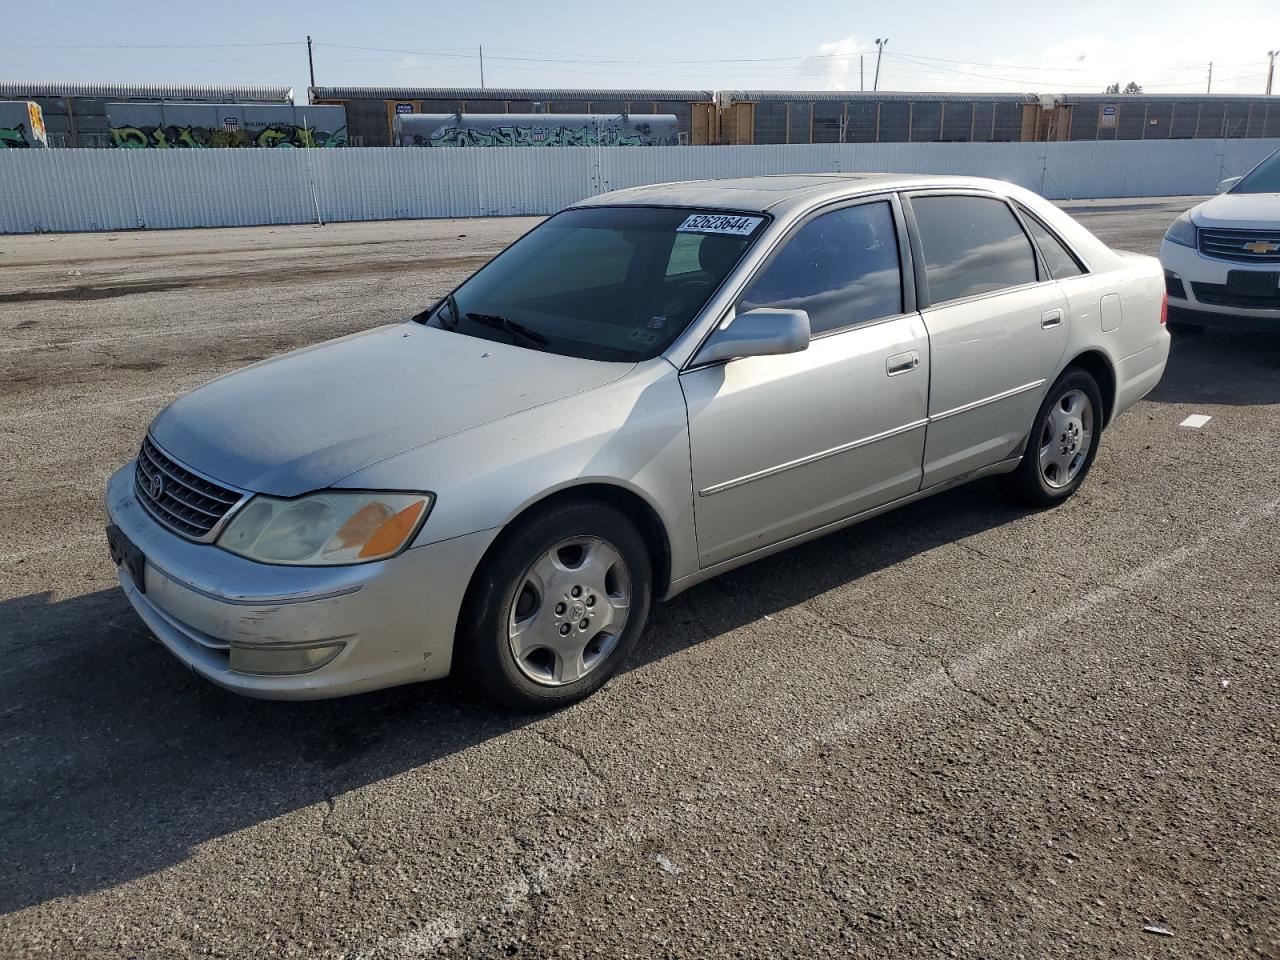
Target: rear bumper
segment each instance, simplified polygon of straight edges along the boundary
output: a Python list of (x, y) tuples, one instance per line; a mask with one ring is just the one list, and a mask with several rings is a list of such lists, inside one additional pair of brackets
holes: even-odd
[[(497, 531), (484, 531), (411, 549), (387, 561), (348, 567), (285, 567), (256, 563), (213, 546), (185, 541), (155, 522), (134, 497), (131, 462), (110, 478), (105, 496), (108, 517), (146, 557), (144, 593), (123, 566), (118, 573), (126, 597), (150, 630), (177, 659), (213, 683), (249, 696), (277, 699), (312, 699), (334, 697), (443, 676), (449, 672), (456, 625), (469, 577)], [(276, 674), (252, 673), (232, 668), (232, 650), (249, 651), (261, 661), (286, 652), (334, 650), (339, 651), (315, 670)]]
[(1113, 419), (1143, 398), (1159, 383), (1165, 370), (1170, 350), (1171, 338), (1166, 330), (1161, 329), (1158, 341), (1149, 347), (1117, 362), (1114, 367), (1116, 379), (1116, 400)]

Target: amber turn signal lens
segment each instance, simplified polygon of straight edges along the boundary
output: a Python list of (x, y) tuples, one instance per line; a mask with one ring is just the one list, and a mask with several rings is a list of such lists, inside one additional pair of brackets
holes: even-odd
[(334, 536), (335, 543), (333, 550), (353, 547), (366, 543), (377, 531), (380, 526), (393, 516), (392, 509), (382, 502), (374, 502), (366, 505), (354, 513), (343, 525)]
[(406, 539), (421, 516), (426, 504), (422, 500), (410, 505), (382, 523), (367, 541), (358, 555), (362, 558), (377, 556), (395, 551)]

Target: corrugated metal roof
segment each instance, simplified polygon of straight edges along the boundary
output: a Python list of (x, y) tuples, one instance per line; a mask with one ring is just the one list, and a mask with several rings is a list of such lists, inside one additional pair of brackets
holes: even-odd
[(1186, 102), (1202, 102), (1206, 103), (1256, 101), (1265, 103), (1280, 102), (1275, 98), (1260, 94), (1221, 94), (1167, 93), (1149, 94), (1055, 94), (1055, 99), (1062, 103), (1113, 103), (1154, 101), (1167, 102), (1175, 101)]
[(309, 87), (311, 100), (395, 99), (404, 100), (418, 99), (429, 100), (519, 100), (544, 101), (567, 100), (622, 100), (692, 101), (711, 102), (714, 98), (714, 91), (702, 90), (600, 89), (467, 88), (393, 87)]
[(293, 103), (294, 94), (291, 86), (199, 85), (170, 85), (82, 82), (32, 82), (0, 80), (0, 98), (69, 97), (142, 98), (156, 100), (229, 100), (259, 102)]
[(933, 102), (941, 101), (954, 102), (986, 102), (1023, 103), (1038, 102), (1038, 95), (1030, 93), (967, 93), (945, 92), (895, 91), (866, 92), (862, 91), (830, 91), (743, 90), (739, 91), (719, 91), (720, 103), (743, 102), (766, 102), (787, 101), (794, 102), (827, 101), (854, 102), (858, 101)]

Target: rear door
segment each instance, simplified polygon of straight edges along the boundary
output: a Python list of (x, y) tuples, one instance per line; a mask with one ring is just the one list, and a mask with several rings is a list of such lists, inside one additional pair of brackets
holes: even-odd
[(700, 565), (707, 566), (763, 548), (913, 492), (919, 488), (928, 384), (928, 345), (922, 321), (914, 311), (909, 273), (904, 278), (900, 257), (909, 259), (901, 216), (893, 198), (881, 197), (819, 211), (795, 228), (749, 282), (734, 309), (739, 312), (762, 306), (807, 310), (813, 338), (807, 350), (789, 355), (744, 358), (688, 369), (680, 375), (688, 410)]
[(1021, 222), (1006, 199), (982, 192), (914, 192), (907, 206), (923, 320), (928, 330), (931, 356), (931, 379), (922, 486), (936, 485), (1020, 454), (1034, 417), (1065, 350), (1068, 337), (1068, 302), (1043, 266)]

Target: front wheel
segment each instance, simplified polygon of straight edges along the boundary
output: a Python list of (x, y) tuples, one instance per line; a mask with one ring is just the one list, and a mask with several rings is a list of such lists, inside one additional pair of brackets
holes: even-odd
[(546, 710), (573, 703), (595, 692), (618, 671), (636, 643), (647, 618), (652, 592), (651, 564), (644, 538), (627, 518), (613, 507), (594, 501), (580, 500), (558, 503), (514, 523), (481, 568), (470, 592), (458, 651), (461, 667), (473, 682), (498, 703), (517, 710)]
[(1049, 391), (1035, 418), (1023, 458), (1018, 468), (1006, 478), (1006, 486), (1017, 499), (1035, 506), (1052, 506), (1068, 498), (1082, 483), (1094, 460), (1102, 427), (1103, 406), (1100, 391), (1094, 378), (1084, 370), (1073, 368), (1065, 372)]

